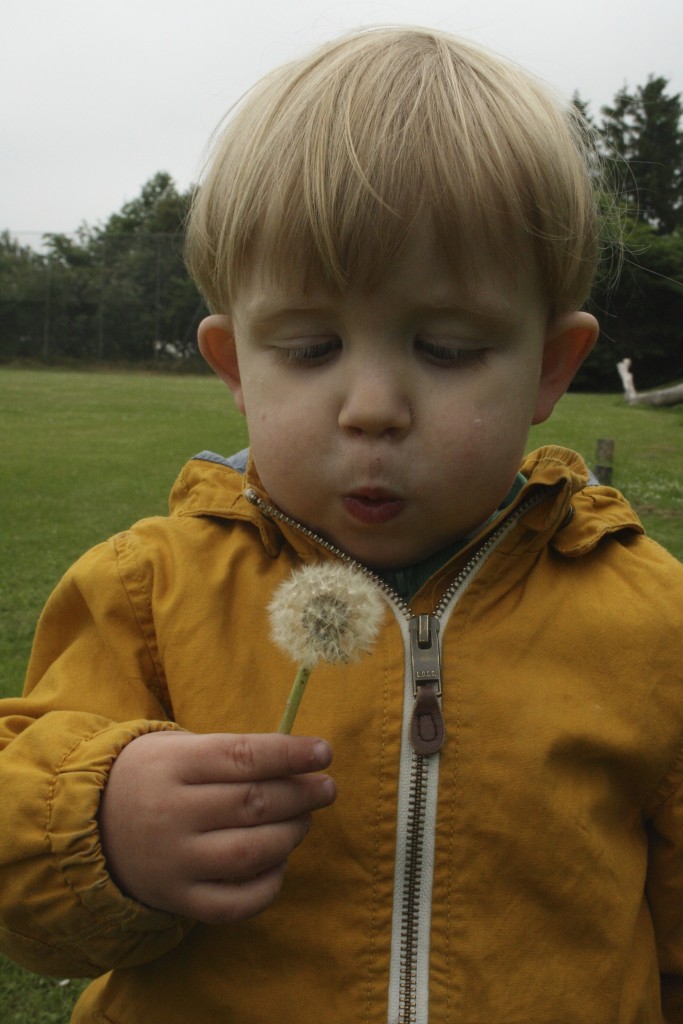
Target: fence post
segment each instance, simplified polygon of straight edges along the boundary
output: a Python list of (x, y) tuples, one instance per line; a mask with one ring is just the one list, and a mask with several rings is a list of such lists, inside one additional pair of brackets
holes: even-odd
[(596, 451), (596, 464), (594, 469), (594, 473), (599, 483), (610, 486), (612, 482), (612, 466), (614, 451), (614, 441), (611, 439), (598, 439)]
[(42, 351), (42, 360), (47, 361), (49, 356), (50, 342), (50, 326), (52, 291), (52, 258), (49, 254), (45, 262), (46, 273), (46, 281), (43, 328)]
[(97, 360), (101, 362), (104, 358), (104, 334), (105, 330), (104, 307), (104, 303), (106, 284), (105, 273), (106, 240), (103, 234), (101, 240), (99, 301), (97, 313)]

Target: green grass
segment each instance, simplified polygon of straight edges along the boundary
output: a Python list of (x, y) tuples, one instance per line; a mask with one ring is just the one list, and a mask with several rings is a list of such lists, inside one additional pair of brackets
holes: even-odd
[(231, 453), (246, 443), (246, 429), (225, 387), (215, 377), (142, 374), (17, 370), (0, 367), (0, 557), (4, 570), (0, 578), (0, 663), (3, 667), (0, 694), (16, 691), (20, 685), (37, 614), (64, 570), (86, 549), (142, 517), (165, 512), (171, 484), (185, 460), (203, 448)]
[[(0, 696), (19, 693), (35, 623), (43, 603), (64, 570), (87, 548), (143, 516), (164, 512), (170, 487), (184, 460), (205, 447), (228, 454), (245, 445), (245, 426), (224, 386), (216, 378), (137, 373), (30, 370), (6, 367), (0, 369), (0, 553), (3, 571), (0, 575)], [(533, 429), (529, 447), (552, 442), (575, 448), (593, 465), (597, 438), (606, 437), (615, 441), (613, 484), (623, 490), (640, 513), (650, 533), (683, 560), (683, 405), (667, 409), (629, 408), (616, 396), (568, 395), (562, 401), (549, 422)], [(60, 985), (58, 981), (33, 977), (0, 958), (0, 1024), (66, 1024), (82, 982)]]
[(86, 982), (63, 979), (44, 978), (27, 973), (4, 958), (0, 957), (0, 1024), (68, 1024), (76, 1000), (86, 985)]

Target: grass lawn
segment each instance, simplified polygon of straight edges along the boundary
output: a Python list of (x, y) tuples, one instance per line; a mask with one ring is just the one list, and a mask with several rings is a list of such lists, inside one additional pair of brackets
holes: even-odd
[(169, 489), (185, 460), (204, 448), (230, 453), (247, 444), (244, 422), (234, 409), (228, 390), (214, 376), (182, 376), (159, 374), (65, 372), (0, 368), (0, 513), (3, 525), (0, 535), (0, 555), (4, 569), (0, 581), (0, 694), (15, 692), (20, 685), (38, 611), (65, 569), (85, 550), (142, 517), (166, 512)]
[[(183, 461), (205, 447), (228, 455), (246, 444), (245, 426), (224, 386), (213, 377), (137, 373), (36, 370), (0, 367), (0, 558), (3, 569), (0, 579), (0, 697), (19, 692), (37, 615), (54, 584), (80, 553), (141, 517), (164, 512), (170, 487)], [(533, 429), (529, 447), (556, 442), (577, 449), (593, 466), (597, 438), (615, 440), (614, 482), (637, 508), (650, 534), (683, 560), (683, 405), (667, 409), (629, 408), (616, 396), (566, 395), (550, 421)], [(0, 959), (0, 1024), (65, 1024), (82, 983), (35, 978)]]

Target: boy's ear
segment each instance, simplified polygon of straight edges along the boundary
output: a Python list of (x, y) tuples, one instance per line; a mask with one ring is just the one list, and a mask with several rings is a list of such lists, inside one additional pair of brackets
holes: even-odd
[(213, 314), (202, 320), (198, 328), (198, 345), (201, 355), (219, 377), (225, 382), (232, 392), (237, 409), (244, 415), (245, 411), (237, 354), (233, 320), (229, 315)]
[(598, 322), (592, 315), (585, 312), (577, 311), (559, 317), (550, 323), (546, 332), (537, 400), (532, 423), (537, 424), (546, 420), (552, 412), (555, 405), (569, 387), (571, 381), (597, 340), (599, 329)]

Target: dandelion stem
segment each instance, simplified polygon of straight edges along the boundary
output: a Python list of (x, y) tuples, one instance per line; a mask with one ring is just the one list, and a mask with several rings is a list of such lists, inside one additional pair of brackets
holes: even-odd
[(292, 729), (297, 712), (305, 689), (312, 670), (311, 667), (302, 664), (299, 668), (291, 689), (283, 715), (278, 729), (278, 733), (283, 734), (290, 734)]

